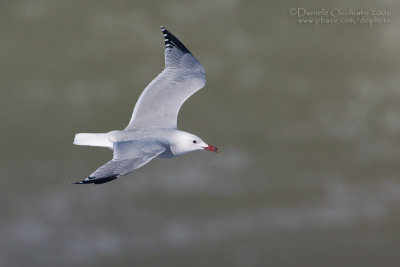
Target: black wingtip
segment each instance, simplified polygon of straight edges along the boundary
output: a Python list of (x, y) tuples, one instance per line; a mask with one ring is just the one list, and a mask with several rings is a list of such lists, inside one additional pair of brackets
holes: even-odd
[(111, 176), (103, 178), (97, 179), (95, 179), (93, 183), (96, 184), (102, 184), (108, 182), (109, 182), (118, 178), (118, 176), (114, 175), (116, 176)]
[(103, 177), (105, 178), (88, 177), (81, 181), (73, 183), (75, 184), (101, 184), (114, 180), (119, 177), (116, 175), (112, 175), (114, 176)]
[(161, 26), (161, 30), (163, 34), (164, 38), (165, 46), (165, 48), (170, 50), (173, 46), (171, 43), (168, 33), (169, 33), (165, 28), (164, 26)]
[(87, 177), (87, 178), (81, 181), (75, 182), (72, 184), (87, 184), (94, 183), (93, 179), (95, 178), (91, 177)]
[(185, 53), (191, 53), (180, 40), (176, 37), (163, 26), (161, 26), (161, 30), (163, 34), (164, 38), (165, 46), (166, 49), (170, 50), (174, 47), (180, 50)]

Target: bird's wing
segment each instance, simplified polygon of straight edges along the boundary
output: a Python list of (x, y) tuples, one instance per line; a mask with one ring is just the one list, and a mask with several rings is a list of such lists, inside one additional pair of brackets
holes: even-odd
[(161, 27), (164, 36), (165, 44), (165, 68), (143, 91), (136, 104), (130, 121), (125, 130), (129, 130), (143, 128), (177, 128), (177, 118), (179, 110), (185, 101), (193, 94), (204, 86), (206, 82), (204, 70), (202, 66), (199, 62), (191, 53), (176, 37), (163, 27)]
[(167, 149), (162, 144), (152, 141), (123, 141), (114, 143), (113, 147), (114, 149), (114, 155), (113, 159), (93, 172), (90, 176), (75, 184), (89, 184), (87, 183), (101, 184), (115, 179), (123, 175), (127, 174), (144, 165), (163, 152)]

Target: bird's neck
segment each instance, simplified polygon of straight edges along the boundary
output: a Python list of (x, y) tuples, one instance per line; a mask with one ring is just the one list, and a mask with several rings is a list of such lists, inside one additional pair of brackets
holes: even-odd
[(183, 155), (191, 151), (193, 151), (186, 145), (187, 141), (187, 137), (186, 137), (188, 133), (179, 130), (175, 130), (169, 139), (170, 144), (170, 148), (172, 153), (175, 157)]

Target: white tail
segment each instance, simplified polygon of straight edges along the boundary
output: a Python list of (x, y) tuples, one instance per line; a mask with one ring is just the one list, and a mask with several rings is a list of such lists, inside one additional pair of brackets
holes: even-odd
[(92, 146), (104, 147), (113, 148), (113, 143), (109, 141), (108, 134), (106, 133), (79, 133), (75, 135), (75, 136), (73, 144), (77, 145)]

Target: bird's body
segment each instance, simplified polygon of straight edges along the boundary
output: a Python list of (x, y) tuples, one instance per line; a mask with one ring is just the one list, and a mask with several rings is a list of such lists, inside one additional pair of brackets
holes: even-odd
[(181, 106), (189, 97), (205, 85), (205, 76), (203, 67), (184, 45), (173, 35), (162, 26), (165, 43), (165, 69), (144, 90), (136, 104), (130, 122), (124, 130), (118, 130), (105, 133), (77, 133), (73, 144), (106, 147), (113, 149), (114, 153), (113, 159), (99, 168), (88, 177), (76, 184), (86, 184), (90, 183), (99, 184), (107, 182), (129, 173), (147, 163), (154, 158), (169, 158), (179, 156), (192, 151), (206, 149), (217, 153), (217, 148), (207, 144), (195, 135), (177, 129), (177, 117)]

